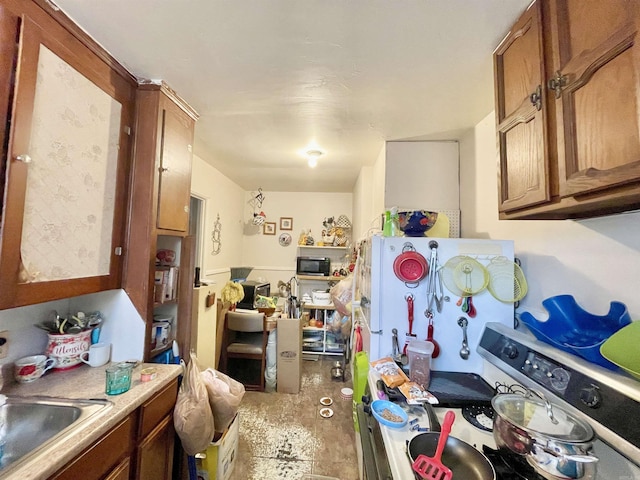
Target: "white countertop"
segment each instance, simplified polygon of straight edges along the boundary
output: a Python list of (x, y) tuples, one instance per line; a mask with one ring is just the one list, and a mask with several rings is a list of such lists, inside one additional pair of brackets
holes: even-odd
[[(9, 471), (5, 473), (0, 472), (0, 478), (14, 480), (45, 480), (94, 443), (99, 438), (183, 372), (179, 365), (154, 364), (141, 364), (133, 370), (132, 382), (129, 391), (119, 395), (111, 396), (105, 394), (105, 370), (108, 365), (94, 368), (84, 365), (68, 371), (50, 371), (44, 376), (30, 384), (12, 384), (4, 387), (2, 393), (10, 397), (15, 396), (23, 397), (38, 396), (59, 397), (67, 399), (105, 399), (111, 402), (113, 406), (104, 409), (94, 417), (87, 420), (79, 430), (74, 430), (74, 436), (62, 439), (60, 445), (55, 445), (55, 455), (51, 454), (51, 448), (46, 447), (38, 449), (31, 453), (28, 460), (9, 467)], [(154, 367), (157, 371), (156, 378), (148, 382), (140, 382), (140, 371), (147, 367)]]

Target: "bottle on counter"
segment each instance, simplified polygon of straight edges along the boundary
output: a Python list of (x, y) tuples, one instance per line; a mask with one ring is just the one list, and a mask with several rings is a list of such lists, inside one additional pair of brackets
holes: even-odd
[(399, 226), (399, 222), (398, 211), (397, 207), (392, 207), (390, 211), (391, 229), (391, 236), (402, 236), (402, 233)]
[(383, 235), (384, 237), (388, 237), (392, 236), (391, 214), (390, 210), (386, 210), (385, 213), (384, 223), (383, 228)]
[(402, 233), (399, 227), (398, 214), (397, 207), (393, 207), (389, 210), (385, 210), (385, 218), (383, 228), (383, 236), (388, 237), (402, 236)]

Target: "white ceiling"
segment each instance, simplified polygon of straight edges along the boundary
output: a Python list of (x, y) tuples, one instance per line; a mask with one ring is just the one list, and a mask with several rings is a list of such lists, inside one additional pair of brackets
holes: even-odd
[[(195, 153), (247, 190), (351, 192), (362, 165), (373, 165), (386, 140), (454, 139), (493, 110), (492, 51), (531, 0), (81, 0), (54, 0), (58, 5), (137, 77), (164, 80), (198, 111)], [(303, 152), (314, 147), (324, 152), (316, 169), (308, 168)]]

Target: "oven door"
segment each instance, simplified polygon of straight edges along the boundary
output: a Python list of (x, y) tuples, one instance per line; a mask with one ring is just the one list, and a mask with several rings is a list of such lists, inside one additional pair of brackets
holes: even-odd
[(365, 412), (363, 402), (356, 405), (356, 413), (360, 430), (360, 440), (362, 449), (363, 461), (363, 480), (392, 480), (393, 479), (379, 425), (373, 416)]

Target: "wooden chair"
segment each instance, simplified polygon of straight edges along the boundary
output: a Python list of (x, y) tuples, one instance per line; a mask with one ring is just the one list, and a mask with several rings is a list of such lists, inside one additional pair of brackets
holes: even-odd
[[(230, 311), (226, 313), (219, 370), (244, 384), (246, 390), (264, 391), (265, 383), (266, 351), (268, 336), (266, 321), (266, 316), (262, 313), (250, 313)], [(259, 371), (255, 370), (259, 364)]]

